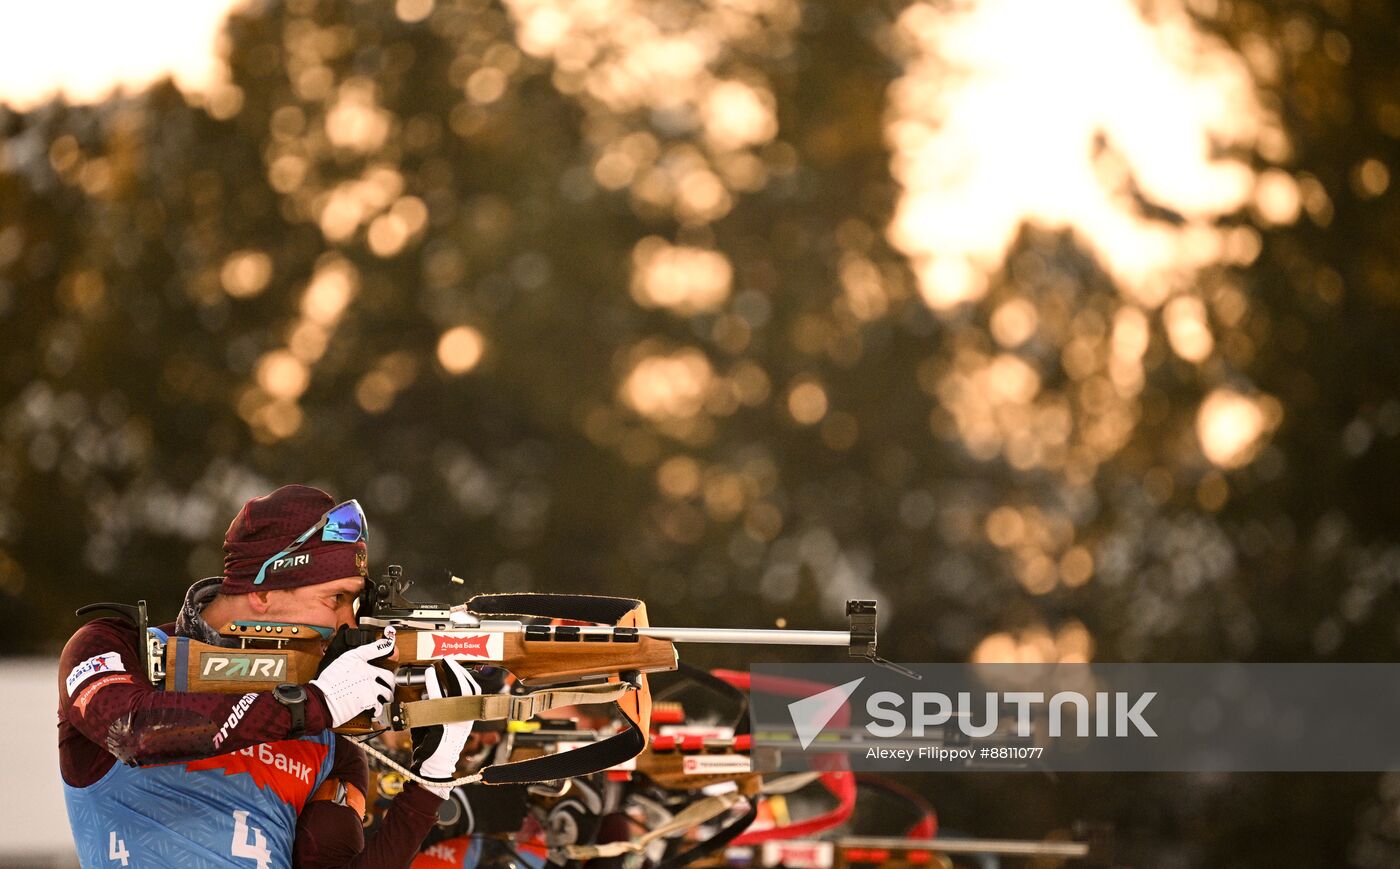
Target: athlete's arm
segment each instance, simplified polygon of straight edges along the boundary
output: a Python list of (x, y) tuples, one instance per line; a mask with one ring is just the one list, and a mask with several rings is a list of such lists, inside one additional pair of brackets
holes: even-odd
[(292, 865), (306, 869), (381, 869), (408, 866), (436, 821), (441, 798), (411, 781), (393, 801), (373, 836), (365, 842), (362, 824), (363, 799), (368, 783), (368, 772), (363, 751), (342, 737), (337, 737), (334, 765), (323, 787), (299, 815)]
[[(60, 658), (59, 682), (63, 778), (75, 787), (88, 784), (112, 765), (102, 754), (135, 766), (211, 757), (257, 744), (289, 738), (292, 714), (269, 692), (238, 694), (160, 691), (140, 671), (136, 632), (130, 625), (115, 619), (98, 619), (82, 627), (67, 644)], [(323, 696), (311, 685), (305, 709), (305, 733), (316, 733), (332, 725)], [(74, 739), (73, 729), (86, 740)], [(92, 743), (92, 747), (79, 745), (80, 740)]]

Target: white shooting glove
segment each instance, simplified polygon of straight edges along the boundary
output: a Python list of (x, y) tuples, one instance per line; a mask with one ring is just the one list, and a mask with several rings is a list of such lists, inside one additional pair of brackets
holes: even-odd
[[(425, 779), (448, 782), (456, 778), (456, 768), (472, 730), (474, 721), (462, 721), (420, 728), (412, 728), (411, 735), (414, 747), (412, 770)], [(428, 669), (425, 675), (426, 694), (429, 699), (456, 696), (478, 695), (482, 690), (471, 673), (466, 667), (451, 659), (443, 659), (439, 665)], [(427, 787), (442, 799), (448, 799), (451, 787)], [(444, 671), (440, 676), (439, 667)]]
[(377, 717), (384, 705), (392, 700), (394, 688), (394, 676), (392, 672), (370, 662), (388, 657), (394, 650), (393, 628), (385, 628), (385, 637), (370, 644), (348, 649), (342, 640), (339, 651), (336, 640), (343, 639), (344, 631), (337, 634), (323, 660), (321, 671), (309, 684), (316, 686), (324, 697), (332, 719), (332, 727), (339, 726), (366, 711)]

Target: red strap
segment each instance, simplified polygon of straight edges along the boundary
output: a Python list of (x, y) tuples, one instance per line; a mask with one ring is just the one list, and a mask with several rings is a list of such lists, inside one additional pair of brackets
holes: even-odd
[(806, 838), (844, 823), (853, 813), (857, 789), (854, 774), (848, 771), (823, 773), (818, 781), (838, 800), (838, 806), (831, 811), (816, 817), (783, 826), (747, 832), (735, 839), (732, 845), (743, 846), (778, 840)]

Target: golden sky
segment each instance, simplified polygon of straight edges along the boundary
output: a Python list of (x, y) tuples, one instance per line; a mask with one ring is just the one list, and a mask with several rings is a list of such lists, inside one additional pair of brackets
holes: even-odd
[(70, 101), (89, 102), (102, 99), (118, 86), (136, 90), (165, 75), (172, 75), (183, 88), (200, 89), (223, 71), (216, 49), (219, 30), (227, 13), (239, 0), (46, 0), (42, 2), (8, 3), (0, 14), (0, 101), (24, 110), (62, 91)]
[[(887, 236), (908, 258), (926, 303), (943, 313), (980, 301), (1021, 225), (1072, 231), (1117, 280), (1125, 298), (1114, 320), (1109, 379), (1118, 396), (1131, 404), (1142, 384), (1141, 359), (1149, 317), (1162, 316), (1175, 353), (1196, 364), (1210, 360), (1216, 345), (1196, 280), (1201, 270), (1222, 263), (1245, 264), (1258, 252), (1257, 235), (1247, 228), (1226, 229), (1220, 218), (1251, 205), (1265, 223), (1290, 223), (1298, 216), (1298, 184), (1284, 171), (1255, 172), (1243, 159), (1220, 157), (1222, 145), (1256, 152), (1271, 162), (1287, 162), (1288, 144), (1275, 117), (1261, 107), (1246, 60), (1194, 26), (1182, 2), (1158, 2), (1149, 21), (1132, 0), (958, 0), (949, 4), (916, 0), (901, 13), (894, 27), (906, 47), (902, 73), (884, 95), (892, 173), (902, 188)], [(760, 81), (718, 75), (734, 17), (701, 15), (727, 5), (698, 6), (693, 27), (658, 27), (645, 0), (506, 0), (520, 51), (552, 59), (558, 71), (583, 75), (574, 90), (609, 117), (691, 102), (702, 119), (709, 163), (692, 147), (669, 182), (643, 164), (655, 162), (657, 142), (646, 130), (606, 145), (594, 171), (601, 185), (672, 205), (682, 223), (708, 224), (725, 216), (735, 198), (761, 183), (763, 165), (749, 151), (780, 136), (772, 92)], [(72, 102), (100, 101), (118, 87), (135, 91), (168, 74), (186, 91), (206, 92), (225, 78), (219, 30), (235, 0), (47, 0), (7, 6), (0, 16), (0, 101), (25, 110), (61, 92)], [(998, 401), (1018, 409), (1037, 399), (1040, 381), (1013, 353), (1036, 329), (1036, 313), (1028, 298), (1001, 303), (991, 324), (1004, 353), (969, 366), (939, 388), (967, 438), (993, 454), (1005, 441)], [(633, 294), (640, 304), (689, 312), (716, 308), (729, 297), (731, 268), (724, 254), (647, 237), (634, 250)], [(641, 413), (669, 417), (693, 408), (711, 372), (684, 353), (637, 364), (622, 392)], [(1224, 466), (1246, 461), (1270, 414), (1233, 392), (1203, 405), (1198, 434), (1209, 459)], [(350, 80), (328, 97), (327, 134), (341, 146), (373, 151), (390, 129), (368, 81)], [(263, 386), (289, 403), (295, 400), (321, 343), (301, 341), (312, 353), (284, 352), (259, 369)], [(422, 202), (406, 196), (368, 234), (375, 253), (392, 256), (423, 223)], [(224, 270), (229, 292), (258, 292), (266, 281), (258, 252), (241, 252)], [(321, 222), (329, 242), (354, 231), (365, 211), (344, 195), (330, 197)], [(796, 0), (748, 0), (778, 39), (797, 27), (801, 12)], [(842, 278), (870, 317), (885, 311), (880, 290), (853, 265)], [(469, 98), (488, 103), (503, 90), (502, 76), (488, 64), (466, 84)], [(484, 350), (479, 337), (462, 334), (439, 349), (469, 369)], [(398, 0), (394, 10), (407, 23), (431, 15), (434, 0)], [(1177, 225), (1147, 218), (1135, 200), (1137, 196), (1182, 216)], [(819, 384), (797, 394), (801, 408), (825, 407)], [(1112, 453), (1122, 438), (1106, 436), (1104, 450)]]

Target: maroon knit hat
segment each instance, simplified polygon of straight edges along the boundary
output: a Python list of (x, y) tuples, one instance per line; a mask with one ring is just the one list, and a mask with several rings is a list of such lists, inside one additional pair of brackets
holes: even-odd
[(367, 548), (363, 539), (354, 543), (324, 541), (319, 534), (314, 534), (294, 552), (309, 558), (279, 560), (277, 569), (269, 567), (261, 584), (253, 585), (259, 570), (266, 561), (289, 546), (337, 503), (330, 495), (316, 488), (300, 485), (289, 485), (247, 502), (229, 526), (224, 543), (225, 559), (221, 593), (234, 594), (292, 588), (322, 583), (353, 576), (367, 576)]

